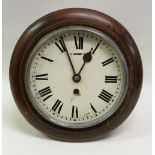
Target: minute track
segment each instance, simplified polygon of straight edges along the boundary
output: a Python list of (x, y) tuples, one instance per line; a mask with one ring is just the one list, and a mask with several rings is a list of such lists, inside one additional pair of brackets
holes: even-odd
[[(63, 34), (55, 35), (54, 39), (50, 39), (49, 44), (46, 43), (46, 48), (41, 54), (48, 58), (52, 58), (53, 62), (45, 63), (49, 61), (38, 58), (34, 60), (37, 64), (34, 63), (35, 67), (33, 70), (33, 76), (38, 76), (34, 78), (41, 78), (34, 81), (35, 87), (33, 87), (40, 91), (41, 90), (44, 94), (44, 88), (49, 87), (52, 91), (51, 93), (47, 92), (47, 94), (43, 96), (39, 95), (39, 103), (48, 114), (52, 119), (56, 119), (56, 121), (60, 121), (64, 122), (70, 126), (72, 123), (79, 124), (77, 123), (83, 124), (90, 121), (94, 121), (107, 112), (110, 107), (115, 101), (116, 97), (120, 90), (121, 86), (117, 88), (117, 85), (121, 83), (121, 81), (117, 79), (117, 84), (114, 83), (116, 87), (118, 93), (116, 93), (114, 88), (110, 91), (106, 88), (114, 84), (107, 84), (107, 80), (111, 80), (111, 76), (115, 76), (115, 73), (121, 77), (121, 70), (120, 65), (118, 60), (117, 64), (113, 59), (109, 64), (105, 65), (104, 70), (101, 63), (111, 58), (114, 58), (115, 56), (114, 50), (109, 51), (112, 47), (106, 48), (107, 44), (99, 39), (88, 34), (79, 32), (79, 36), (83, 36), (84, 43), (83, 50), (76, 48), (74, 37), (78, 33)], [(80, 75), (81, 79), (77, 82), (72, 85), (72, 77), (69, 76), (74, 72), (70, 66), (69, 58), (70, 56), (71, 60), (74, 64), (74, 68), (77, 73), (84, 62), (89, 62), (85, 66)], [(89, 76), (84, 75), (90, 70), (87, 69), (91, 69), (91, 73), (93, 72), (90, 77), (94, 77), (92, 83), (85, 84), (84, 80), (89, 81)], [(104, 84), (111, 85), (109, 86), (104, 86), (107, 92), (113, 97), (103, 94), (103, 89), (102, 85)], [(64, 51), (63, 52), (56, 46), (55, 41), (59, 44)], [(94, 88), (100, 89), (101, 91), (97, 96)], [(113, 68), (114, 72), (109, 72), (108, 67)], [(89, 96), (86, 100), (85, 103), (83, 103), (85, 96)], [(97, 68), (96, 63), (97, 59), (100, 64)], [(93, 41), (94, 39), (94, 44), (89, 44), (89, 41)], [(66, 46), (69, 53), (69, 57), (68, 57), (66, 50)], [(105, 83), (104, 76), (108, 76)], [(74, 90), (79, 90), (79, 93), (75, 93)], [(104, 55), (104, 52), (106, 52), (110, 55)], [(96, 81), (96, 75), (100, 80)], [(100, 85), (93, 85), (97, 83), (100, 83)], [(77, 44), (79, 38), (77, 36)], [(107, 52), (103, 50), (108, 49)], [(86, 47), (89, 50), (85, 50)], [(76, 54), (80, 54), (77, 57)], [(85, 87), (87, 87), (87, 92), (85, 88)], [(89, 92), (92, 95), (90, 97)], [(61, 38), (61, 43), (59, 42)], [(102, 77), (102, 80), (99, 78)], [(48, 80), (44, 80), (48, 78)], [(76, 66), (79, 65), (79, 67)]]

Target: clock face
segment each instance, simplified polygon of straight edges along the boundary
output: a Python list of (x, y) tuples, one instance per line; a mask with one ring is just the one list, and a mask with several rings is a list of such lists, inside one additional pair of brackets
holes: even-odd
[(109, 37), (97, 30), (88, 27), (78, 26), (69, 26), (71, 27), (61, 28), (46, 35), (39, 41), (33, 49), (28, 59), (25, 71), (25, 86), (27, 94), (34, 108), (46, 119), (51, 122), (60, 126), (71, 128), (83, 128), (95, 125), (103, 121), (112, 115), (120, 105), (126, 92), (127, 86), (127, 68), (123, 57), (119, 49), (113, 41)]

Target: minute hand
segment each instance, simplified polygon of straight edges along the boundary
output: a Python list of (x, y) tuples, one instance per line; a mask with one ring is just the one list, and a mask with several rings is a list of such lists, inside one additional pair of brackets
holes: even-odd
[(73, 73), (74, 76), (76, 74), (75, 71), (73, 64), (68, 51), (64, 41), (62, 36), (61, 39), (65, 48), (65, 52), (67, 53), (67, 56), (69, 60)]

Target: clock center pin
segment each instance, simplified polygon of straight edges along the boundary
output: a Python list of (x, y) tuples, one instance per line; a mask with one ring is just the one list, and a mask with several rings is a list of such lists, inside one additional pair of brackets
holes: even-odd
[(82, 77), (78, 74), (75, 74), (75, 76), (74, 74), (72, 78), (74, 82), (80, 82), (81, 78)]

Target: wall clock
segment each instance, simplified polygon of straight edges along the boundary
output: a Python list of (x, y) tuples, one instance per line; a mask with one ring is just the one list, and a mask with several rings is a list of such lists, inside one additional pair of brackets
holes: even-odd
[(70, 141), (87, 141), (101, 138), (107, 133), (122, 123), (128, 116), (136, 104), (140, 93), (142, 82), (142, 65), (140, 55), (137, 47), (133, 39), (127, 30), (118, 22), (112, 18), (100, 12), (88, 9), (75, 8), (56, 11), (41, 18), (28, 27), (22, 35), (16, 45), (13, 53), (10, 65), (10, 79), (11, 89), (16, 103), (19, 109), (28, 122), (47, 135), (55, 139)]

